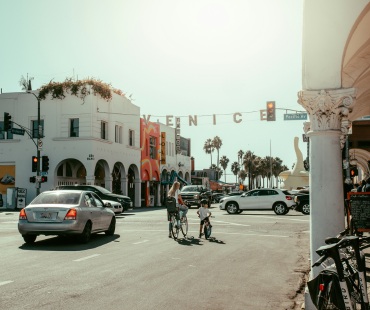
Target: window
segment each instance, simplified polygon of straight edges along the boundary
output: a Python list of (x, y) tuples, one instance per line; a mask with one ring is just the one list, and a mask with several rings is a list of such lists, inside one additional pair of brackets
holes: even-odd
[(134, 132), (133, 130), (129, 130), (129, 146), (134, 146)]
[(6, 135), (4, 131), (3, 132), (4, 122), (2, 121), (0, 121), (0, 140), (3, 140), (7, 138), (8, 139), (13, 139), (13, 135), (11, 131), (8, 131)]
[(102, 121), (101, 124), (101, 139), (105, 139), (106, 140), (108, 139), (107, 126), (107, 122)]
[(31, 125), (32, 129), (32, 138), (40, 138), (44, 137), (44, 120), (40, 120), (41, 130), (41, 136), (39, 136), (38, 122), (37, 120), (33, 120)]
[(122, 126), (116, 125), (115, 128), (115, 142), (118, 143), (122, 144)]
[(156, 140), (157, 142), (156, 137), (152, 137), (152, 135), (149, 139), (150, 156), (151, 159), (157, 159)]
[(70, 137), (79, 137), (79, 119), (77, 118), (72, 118), (74, 119), (70, 119)]

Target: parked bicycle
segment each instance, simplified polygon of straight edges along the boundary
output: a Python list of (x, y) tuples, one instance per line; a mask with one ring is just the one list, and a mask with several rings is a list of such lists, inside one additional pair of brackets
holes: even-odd
[(365, 257), (362, 249), (369, 246), (369, 238), (363, 238), (361, 239), (357, 236), (347, 236), (340, 235), (333, 238), (327, 238), (326, 244), (315, 251), (321, 256), (311, 267), (317, 267), (321, 265), (324, 269), (313, 279), (308, 282), (308, 286), (311, 298), (318, 310), (328, 309), (353, 310), (358, 309), (365, 310), (369, 310), (369, 302), (367, 292), (367, 285), (365, 275), (366, 266), (365, 265)]

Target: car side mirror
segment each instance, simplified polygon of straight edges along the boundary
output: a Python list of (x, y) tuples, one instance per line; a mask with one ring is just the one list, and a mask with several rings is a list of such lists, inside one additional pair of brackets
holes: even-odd
[(110, 208), (111, 206), (112, 205), (108, 202), (106, 202), (106, 204), (105, 202), (103, 206), (106, 207)]

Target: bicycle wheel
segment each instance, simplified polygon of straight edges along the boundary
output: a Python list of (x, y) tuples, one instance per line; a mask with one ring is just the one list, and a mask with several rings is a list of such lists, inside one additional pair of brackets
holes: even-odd
[(181, 230), (184, 237), (186, 237), (188, 232), (188, 221), (186, 216), (185, 216), (183, 221), (181, 223)]
[(172, 237), (176, 240), (178, 238), (179, 228), (178, 229), (177, 224), (176, 216), (175, 214), (171, 214), (171, 231)]
[(212, 227), (208, 224), (207, 223), (204, 227), (204, 234), (206, 239), (209, 239), (211, 235)]

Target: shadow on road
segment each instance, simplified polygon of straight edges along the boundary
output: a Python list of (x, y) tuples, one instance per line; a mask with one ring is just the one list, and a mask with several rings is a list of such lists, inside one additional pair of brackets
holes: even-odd
[(178, 244), (187, 246), (200, 245), (204, 245), (200, 243), (202, 241), (199, 239), (195, 238), (192, 236), (190, 237), (189, 237), (185, 239), (186, 238), (177, 239)]
[(107, 236), (104, 234), (93, 234), (89, 242), (85, 244), (82, 244), (77, 241), (75, 237), (71, 236), (63, 237), (58, 237), (58, 236), (39, 241), (36, 240), (33, 244), (26, 244), (25, 242), (22, 246), (18, 247), (23, 250), (28, 250), (51, 251), (84, 251), (90, 249), (96, 248), (108, 243), (113, 242), (119, 242), (118, 237), (119, 239), (120, 235), (116, 234), (112, 236)]
[(227, 244), (221, 240), (214, 238), (216, 237), (211, 237), (207, 240), (210, 242), (216, 243), (219, 244)]

